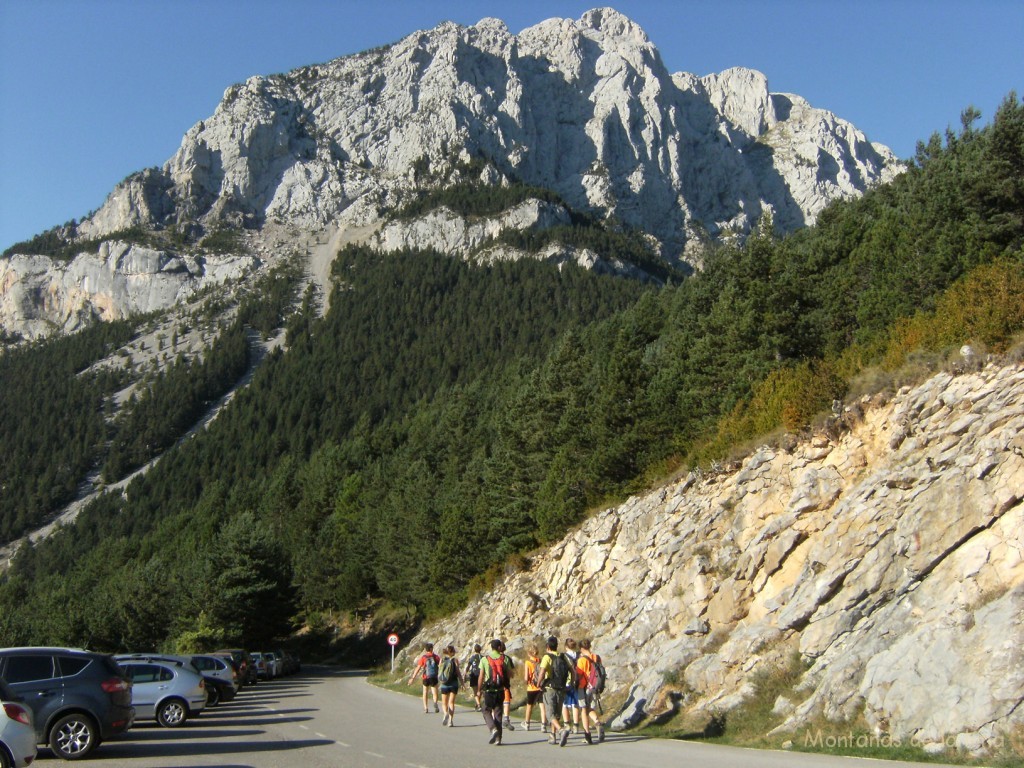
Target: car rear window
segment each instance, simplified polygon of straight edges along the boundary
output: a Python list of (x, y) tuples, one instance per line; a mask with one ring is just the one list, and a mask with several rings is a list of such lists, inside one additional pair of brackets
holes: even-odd
[(12, 655), (8, 657), (4, 675), (8, 683), (20, 683), (51, 679), (54, 677), (53, 658), (49, 655)]
[(60, 675), (67, 677), (73, 676), (78, 674), (90, 664), (91, 660), (89, 657), (79, 656), (58, 656)]

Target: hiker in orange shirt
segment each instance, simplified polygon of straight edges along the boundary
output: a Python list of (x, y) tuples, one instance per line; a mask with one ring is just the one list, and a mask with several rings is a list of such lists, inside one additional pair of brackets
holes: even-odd
[(543, 691), (541, 687), (535, 684), (534, 680), (536, 673), (536, 668), (540, 661), (537, 646), (530, 646), (525, 664), (525, 673), (524, 680), (526, 684), (527, 692), (525, 715), (525, 730), (530, 731), (533, 706), (539, 702), (540, 708), (540, 716), (542, 724), (542, 731), (546, 733), (548, 729), (547, 717), (543, 697)]
[(591, 721), (593, 717), (594, 703), (594, 681), (596, 677), (595, 659), (591, 649), (591, 643), (589, 639), (580, 640), (579, 646), (580, 650), (576, 660), (577, 678), (576, 707), (580, 713), (580, 724), (583, 729), (583, 736), (587, 744), (593, 744), (591, 732)]

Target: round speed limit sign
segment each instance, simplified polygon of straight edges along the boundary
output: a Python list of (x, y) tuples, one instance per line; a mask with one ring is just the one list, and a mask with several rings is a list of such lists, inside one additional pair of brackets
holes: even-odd
[(399, 637), (396, 633), (392, 633), (387, 636), (387, 641), (391, 648), (391, 671), (394, 672), (395, 666), (395, 648), (399, 642)]

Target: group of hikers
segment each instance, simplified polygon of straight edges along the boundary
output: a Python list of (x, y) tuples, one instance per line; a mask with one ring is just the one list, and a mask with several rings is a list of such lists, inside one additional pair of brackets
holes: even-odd
[[(599, 716), (603, 714), (600, 697), (604, 689), (606, 672), (600, 656), (593, 651), (590, 640), (566, 639), (564, 651), (558, 652), (558, 637), (551, 636), (547, 639), (545, 652), (541, 656), (536, 645), (528, 649), (521, 679), (527, 687), (523, 728), (531, 730), (533, 712), (538, 703), (541, 730), (549, 735), (548, 744), (565, 746), (571, 733), (580, 734), (587, 745), (604, 741), (604, 728)], [(429, 714), (429, 696), (433, 697), (433, 712), (444, 710), (443, 726), (454, 727), (456, 697), (461, 687), (470, 686), (477, 711), (481, 711), (490, 735), (489, 744), (501, 745), (503, 729), (514, 731), (510, 716), (515, 663), (501, 639), (494, 639), (486, 652), (477, 643), (471, 654), (461, 662), (456, 657), (456, 648), (450, 644), (442, 650), (442, 657), (435, 654), (433, 643), (425, 643), (408, 682), (410, 686), (419, 676), (423, 688), (422, 697), (424, 713)]]

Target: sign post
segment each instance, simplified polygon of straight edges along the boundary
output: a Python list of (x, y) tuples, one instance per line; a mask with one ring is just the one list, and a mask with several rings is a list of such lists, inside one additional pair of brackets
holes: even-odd
[(387, 641), (391, 648), (391, 671), (393, 675), (395, 665), (395, 648), (399, 641), (399, 635), (392, 633), (388, 635)]

